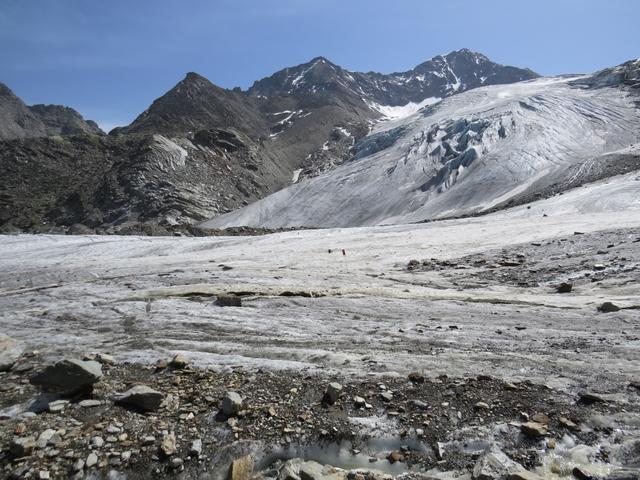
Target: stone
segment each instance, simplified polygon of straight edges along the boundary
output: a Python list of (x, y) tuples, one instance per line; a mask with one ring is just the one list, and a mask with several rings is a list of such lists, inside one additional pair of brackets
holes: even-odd
[(114, 402), (119, 404), (133, 407), (143, 411), (154, 411), (158, 409), (165, 397), (164, 394), (145, 385), (137, 385), (124, 392), (113, 397)]
[(393, 399), (393, 395), (392, 393), (388, 391), (383, 391), (385, 392), (380, 393), (380, 397), (386, 402), (391, 402)]
[(314, 461), (306, 461), (300, 465), (299, 472), (299, 478), (302, 480), (345, 480), (346, 476), (346, 472), (343, 471), (330, 466), (322, 465)]
[(30, 382), (46, 391), (55, 392), (66, 395), (71, 395), (92, 390), (93, 385), (102, 378), (102, 367), (100, 363), (93, 361), (84, 361), (72, 359), (64, 359), (52, 365), (48, 366), (38, 373), (31, 377)]
[(79, 406), (83, 408), (89, 408), (96, 407), (102, 405), (102, 402), (99, 400), (91, 399), (87, 399), (79, 402), (78, 405)]
[(603, 303), (599, 306), (598, 306), (597, 310), (602, 313), (609, 313), (616, 312), (620, 310), (620, 307), (619, 307), (611, 302), (608, 301)]
[(475, 465), (471, 476), (475, 480), (502, 480), (510, 474), (524, 470), (522, 466), (512, 460), (500, 450), (494, 447), (482, 456)]
[(573, 285), (572, 283), (568, 282), (561, 282), (556, 288), (557, 292), (560, 293), (569, 293), (572, 291)]
[(177, 449), (177, 440), (174, 432), (169, 432), (163, 436), (160, 446), (160, 452), (166, 456), (170, 456), (176, 453)]
[(195, 439), (191, 444), (190, 449), (189, 451), (190, 455), (194, 456), (199, 457), (202, 453), (203, 444), (201, 439)]
[(90, 443), (92, 447), (97, 448), (101, 448), (104, 444), (105, 442), (103, 438), (99, 436), (95, 436), (91, 438)]
[(97, 353), (95, 356), (95, 360), (104, 365), (111, 365), (115, 364), (115, 359), (113, 356), (103, 353)]
[(170, 464), (173, 469), (178, 469), (182, 467), (183, 465), (183, 461), (182, 459), (178, 457), (174, 457), (173, 459), (172, 457)]
[(532, 421), (545, 425), (549, 425), (550, 419), (546, 414), (542, 413), (535, 413), (531, 418)]
[(176, 369), (185, 369), (188, 364), (188, 362), (185, 356), (181, 354), (176, 354), (172, 359), (169, 365), (172, 367)]
[(560, 417), (558, 420), (559, 424), (564, 427), (570, 430), (574, 431), (578, 431), (579, 429), (578, 425), (569, 419), (565, 417)]
[(16, 340), (4, 334), (0, 334), (0, 372), (5, 372), (12, 368), (15, 363), (23, 353), (24, 349), (23, 345)]
[(233, 294), (221, 294), (217, 296), (216, 303), (217, 305), (225, 307), (241, 307), (242, 304), (241, 297)]
[(41, 480), (48, 480), (51, 478), (50, 475), (49, 471), (43, 470), (42, 470), (38, 472), (38, 479)]
[(427, 410), (430, 406), (425, 402), (417, 399), (413, 399), (409, 401), (409, 404), (415, 407), (416, 408), (423, 410)]
[(474, 409), (479, 410), (486, 410), (490, 409), (490, 406), (485, 402), (479, 401), (481, 402), (477, 402), (474, 406)]
[(540, 423), (532, 421), (521, 424), (521, 431), (526, 435), (535, 438), (540, 438), (548, 435), (548, 430), (546, 426)]
[(245, 456), (237, 459), (232, 462), (229, 468), (228, 480), (250, 480), (252, 476), (254, 468), (254, 461), (250, 454)]
[(331, 382), (327, 387), (323, 398), (323, 402), (331, 405), (335, 403), (338, 399), (343, 388), (342, 385), (336, 382)]
[(67, 400), (55, 400), (57, 401), (50, 402), (48, 405), (48, 411), (52, 413), (55, 413), (62, 412), (70, 402)]
[(408, 375), (409, 382), (410, 380), (412, 383), (421, 384), (425, 382), (425, 376), (418, 372), (413, 372)]
[(90, 468), (94, 466), (98, 463), (98, 457), (95, 453), (91, 452), (88, 456), (85, 462), (85, 464), (86, 468)]
[(56, 433), (57, 432), (53, 429), (46, 429), (39, 435), (37, 440), (36, 445), (39, 448), (43, 448), (46, 446)]
[(241, 397), (238, 393), (231, 391), (225, 393), (222, 403), (222, 411), (224, 415), (229, 417), (234, 416), (238, 414), (242, 406), (243, 401)]
[(78, 459), (72, 466), (73, 473), (74, 472), (79, 472), (84, 470), (85, 465), (85, 461), (81, 459)]
[(357, 396), (355, 396), (353, 400), (356, 407), (361, 408), (359, 407), (363, 407), (366, 405), (366, 401), (363, 397)]
[(155, 437), (151, 436), (144, 436), (141, 441), (142, 445), (145, 446), (153, 445), (155, 442)]
[(585, 405), (591, 405), (597, 403), (604, 403), (607, 401), (603, 397), (591, 392), (581, 392), (578, 394), (579, 398), (579, 402)]
[(404, 455), (401, 453), (397, 451), (393, 451), (387, 456), (387, 460), (391, 463), (402, 462), (404, 461)]
[(18, 458), (24, 457), (30, 455), (33, 450), (36, 446), (36, 439), (32, 436), (27, 436), (29, 437), (15, 438), (11, 443), (9, 449), (12, 455)]

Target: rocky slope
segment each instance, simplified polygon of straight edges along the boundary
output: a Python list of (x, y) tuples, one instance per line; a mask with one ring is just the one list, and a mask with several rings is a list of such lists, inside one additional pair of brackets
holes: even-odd
[(354, 155), (347, 163), (327, 174), (290, 187), (241, 210), (212, 220), (204, 225), (217, 227), (244, 225), (268, 227), (301, 226), (347, 226), (410, 222), (480, 213), (545, 196), (609, 176), (640, 169), (640, 89), (640, 61), (636, 60), (589, 76), (545, 78), (512, 84), (479, 88), (447, 98), (409, 117), (380, 124), (369, 135), (354, 146)]
[(57, 135), (65, 135), (86, 133), (93, 134), (104, 134), (95, 122), (83, 118), (78, 112), (71, 108), (57, 105), (40, 105), (28, 106), (5, 85), (0, 82), (0, 140), (19, 138), (38, 137)]
[(6, 88), (2, 122), (6, 138), (76, 134), (62, 138), (13, 139), (0, 144), (0, 166), (7, 173), (0, 182), (0, 223), (5, 231), (74, 231), (86, 229), (103, 232), (148, 232), (165, 233), (239, 208), (298, 181), (331, 170), (352, 156), (354, 145), (368, 134), (372, 125), (391, 117), (407, 114), (419, 107), (415, 102), (427, 103), (483, 84), (516, 81), (537, 76), (532, 71), (496, 65), (481, 55), (464, 50), (435, 58), (403, 74), (350, 73), (321, 57), (256, 82), (248, 92), (220, 88), (193, 72), (157, 100), (129, 126), (114, 129), (107, 138), (96, 138), (94, 126), (68, 108), (51, 106), (27, 107)]

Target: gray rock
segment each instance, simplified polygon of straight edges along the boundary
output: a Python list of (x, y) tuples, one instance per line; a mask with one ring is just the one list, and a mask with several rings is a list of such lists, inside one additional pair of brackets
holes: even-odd
[(474, 467), (472, 474), (473, 480), (504, 480), (508, 475), (525, 470), (522, 466), (509, 458), (506, 454), (494, 447), (481, 457)]
[(99, 436), (96, 436), (92, 437), (90, 442), (91, 446), (97, 448), (101, 448), (104, 444), (105, 443), (103, 438)]
[(79, 459), (73, 464), (72, 469), (74, 472), (78, 472), (83, 470), (85, 466), (85, 461), (81, 459)]
[(79, 402), (78, 405), (79, 406), (83, 408), (89, 408), (96, 407), (102, 405), (102, 401), (94, 399), (87, 399)]
[(237, 415), (241, 408), (243, 400), (238, 393), (230, 391), (231, 392), (227, 392), (223, 398), (222, 405), (222, 410), (224, 415), (229, 416), (233, 416)]
[(21, 343), (14, 339), (4, 334), (0, 334), (0, 372), (8, 371), (12, 367), (23, 352), (23, 347)]
[(85, 464), (86, 468), (90, 468), (94, 466), (98, 463), (98, 457), (95, 453), (91, 452), (88, 456), (85, 462)]
[(15, 438), (11, 443), (9, 449), (11, 454), (16, 457), (20, 458), (21, 457), (28, 456), (33, 450), (36, 446), (36, 441), (34, 437), (30, 436), (28, 437)]
[(363, 397), (357, 396), (355, 396), (353, 400), (356, 407), (364, 407), (366, 403), (366, 401)]
[(189, 453), (193, 456), (199, 457), (201, 455), (203, 446), (202, 441), (201, 439), (195, 439), (191, 444)]
[(393, 399), (393, 395), (391, 392), (387, 391), (380, 393), (380, 397), (386, 402), (391, 402)]
[(429, 406), (428, 405), (427, 403), (417, 399), (413, 399), (409, 401), (409, 404), (416, 408), (423, 410), (427, 410)]
[(91, 390), (93, 385), (102, 378), (102, 368), (100, 363), (93, 361), (84, 361), (72, 359), (64, 359), (54, 364), (47, 367), (32, 377), (30, 380), (33, 385), (39, 386), (44, 390), (69, 395)]
[(56, 400), (48, 404), (48, 408), (49, 412), (53, 413), (62, 412), (66, 407), (69, 403), (69, 401), (67, 400)]
[(137, 385), (123, 393), (113, 397), (114, 402), (125, 405), (131, 406), (144, 411), (154, 411), (158, 409), (164, 398), (164, 394), (145, 385)]
[(324, 402), (331, 405), (335, 403), (338, 399), (343, 388), (339, 383), (333, 382), (328, 385), (323, 398)]
[(47, 445), (49, 441), (56, 433), (57, 432), (53, 429), (46, 429), (39, 435), (37, 440), (36, 445), (39, 448), (43, 448)]

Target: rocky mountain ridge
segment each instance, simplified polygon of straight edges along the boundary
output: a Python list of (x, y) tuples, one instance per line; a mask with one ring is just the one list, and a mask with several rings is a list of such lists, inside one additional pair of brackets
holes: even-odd
[[(81, 117), (62, 107), (45, 106), (27, 107), (15, 96), (8, 96), (0, 108), (12, 113), (2, 117), (5, 130), (13, 132), (0, 149), (0, 163), (7, 174), (0, 186), (0, 223), (6, 231), (71, 231), (88, 229), (105, 233), (152, 230), (164, 234), (179, 226), (190, 225), (241, 207), (289, 185), (331, 170), (353, 156), (355, 145), (367, 135), (373, 126), (384, 120), (414, 111), (423, 102), (431, 102), (489, 82), (513, 82), (536, 77), (532, 71), (494, 64), (480, 54), (464, 50), (437, 57), (405, 73), (388, 75), (350, 72), (322, 58), (277, 73), (254, 84), (247, 92), (220, 88), (192, 71), (129, 125), (112, 130), (107, 137), (98, 138), (91, 122), (80, 123)], [(22, 130), (14, 128), (8, 118), (21, 117)], [(65, 135), (51, 140), (50, 135)]]
[(57, 105), (38, 105), (28, 106), (5, 85), (0, 82), (0, 140), (7, 140), (17, 138), (26, 138), (59, 135), (88, 134), (105, 135), (95, 122), (83, 118), (78, 112), (71, 108)]

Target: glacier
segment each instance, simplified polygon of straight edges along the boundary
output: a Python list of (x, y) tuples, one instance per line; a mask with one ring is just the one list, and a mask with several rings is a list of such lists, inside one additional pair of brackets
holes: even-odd
[(640, 153), (640, 96), (637, 90), (621, 81), (640, 69), (640, 60), (591, 75), (571, 75), (541, 78), (512, 84), (481, 87), (446, 98), (407, 117), (389, 120), (374, 125), (369, 135), (355, 145), (352, 158), (336, 169), (321, 176), (299, 182), (239, 210), (217, 217), (202, 224), (206, 228), (238, 226), (283, 227), (301, 226), (318, 227), (370, 226), (424, 221), (483, 213), (506, 205), (518, 198), (543, 192), (555, 185), (567, 183), (584, 172), (597, 167), (606, 155), (616, 154), (636, 156)]

